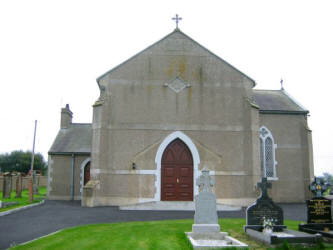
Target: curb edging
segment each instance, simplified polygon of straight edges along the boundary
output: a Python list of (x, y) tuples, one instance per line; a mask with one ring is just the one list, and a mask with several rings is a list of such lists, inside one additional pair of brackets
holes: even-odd
[(23, 210), (36, 206), (44, 204), (45, 200), (42, 200), (42, 201), (38, 203), (32, 204), (25, 206), (12, 209), (7, 211), (1, 212), (0, 211), (0, 216), (4, 216), (10, 214), (18, 212), (22, 210)]

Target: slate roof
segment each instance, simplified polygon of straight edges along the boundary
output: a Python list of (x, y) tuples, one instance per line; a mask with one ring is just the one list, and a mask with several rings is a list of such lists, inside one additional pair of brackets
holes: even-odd
[(307, 114), (309, 111), (305, 109), (299, 104), (289, 95), (283, 90), (263, 90), (253, 89), (253, 95), (255, 103), (259, 106), (259, 109), (261, 113), (282, 113)]
[(91, 150), (92, 138), (92, 128), (91, 124), (86, 124), (72, 123), (69, 128), (65, 129), (60, 129), (53, 144), (49, 150), (49, 154), (58, 154), (79, 153), (83, 154), (86, 153), (90, 154)]

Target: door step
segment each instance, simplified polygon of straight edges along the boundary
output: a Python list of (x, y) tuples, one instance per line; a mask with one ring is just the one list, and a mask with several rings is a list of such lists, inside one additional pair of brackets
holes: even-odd
[[(192, 200), (192, 202), (182, 201), (184, 202), (178, 201), (158, 201), (156, 202), (149, 202), (141, 203), (130, 205), (119, 206), (120, 211), (121, 210), (156, 210), (165, 211), (163, 210), (169, 211), (173, 210), (178, 211), (194, 211), (195, 209), (195, 204)], [(221, 204), (217, 204), (217, 210), (220, 211), (237, 211), (241, 210), (241, 207)]]

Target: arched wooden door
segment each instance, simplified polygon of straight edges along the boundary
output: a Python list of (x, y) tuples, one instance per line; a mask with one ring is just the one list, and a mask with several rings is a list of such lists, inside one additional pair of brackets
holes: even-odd
[(84, 185), (86, 185), (86, 184), (90, 179), (90, 162), (88, 162), (84, 168)]
[(181, 139), (176, 139), (170, 143), (165, 150), (162, 157), (161, 172), (161, 201), (193, 201), (193, 160), (192, 155), (188, 147)]

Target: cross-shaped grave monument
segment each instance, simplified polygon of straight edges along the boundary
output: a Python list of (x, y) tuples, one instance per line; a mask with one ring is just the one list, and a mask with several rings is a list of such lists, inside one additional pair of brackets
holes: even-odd
[(233, 247), (238, 248), (242, 248), (247, 247), (247, 245), (229, 236), (227, 232), (220, 232), (220, 227), (218, 223), (218, 219), (216, 207), (216, 197), (212, 190), (215, 183), (211, 176), (209, 174), (209, 170), (202, 170), (202, 175), (197, 178), (196, 183), (199, 187), (199, 194), (195, 196), (195, 210), (194, 223), (192, 226), (192, 232), (187, 232), (186, 234), (194, 249), (225, 248)]

